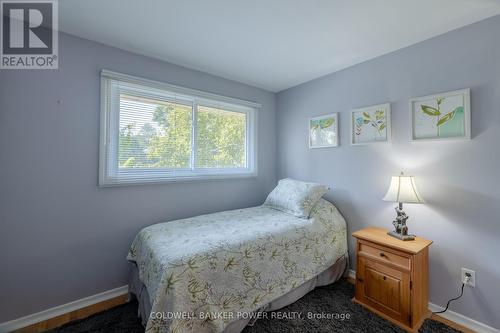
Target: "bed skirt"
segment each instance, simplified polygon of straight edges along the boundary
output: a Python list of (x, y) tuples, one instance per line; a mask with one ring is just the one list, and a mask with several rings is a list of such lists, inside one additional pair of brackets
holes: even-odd
[[(331, 266), (320, 274), (284, 295), (274, 300), (257, 311), (272, 311), (277, 310), (295, 302), (317, 287), (327, 285), (335, 282), (341, 278), (347, 270), (348, 266), (348, 253), (341, 257)], [(129, 291), (132, 299), (137, 299), (138, 303), (138, 314), (141, 318), (143, 326), (145, 326), (150, 314), (152, 306), (150, 302), (149, 295), (144, 284), (140, 281), (137, 266), (134, 264), (131, 272), (129, 284)], [(241, 318), (229, 324), (222, 333), (239, 333), (248, 325), (251, 319)]]

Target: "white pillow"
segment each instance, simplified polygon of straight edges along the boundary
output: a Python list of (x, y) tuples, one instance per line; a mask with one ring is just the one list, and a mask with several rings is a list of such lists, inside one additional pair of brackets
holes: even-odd
[(322, 196), (328, 191), (328, 187), (320, 184), (304, 182), (287, 178), (279, 181), (276, 187), (268, 196), (263, 206), (265, 206), (288, 213), (301, 218), (309, 218), (312, 209)]

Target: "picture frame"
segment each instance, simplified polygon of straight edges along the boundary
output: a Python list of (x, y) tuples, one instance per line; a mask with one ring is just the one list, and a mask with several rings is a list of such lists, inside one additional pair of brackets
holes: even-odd
[(470, 89), (462, 89), (460, 90), (450, 91), (411, 99), (409, 107), (410, 111), (410, 142), (423, 141), (471, 140), (471, 126)]
[(339, 145), (338, 124), (338, 113), (333, 113), (325, 115), (308, 118), (309, 132), (309, 149), (319, 148), (336, 147)]
[(351, 145), (363, 145), (379, 143), (390, 143), (392, 131), (391, 122), (391, 103), (386, 103), (355, 109), (350, 111)]

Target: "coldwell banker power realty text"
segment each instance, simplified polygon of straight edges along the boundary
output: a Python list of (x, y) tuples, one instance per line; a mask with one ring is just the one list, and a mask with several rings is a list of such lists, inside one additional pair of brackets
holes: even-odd
[(1, 11), (0, 16), (2, 29), (0, 47), (0, 55), (1, 59), (0, 64), (0, 69), (58, 69), (58, 5), (56, 0), (32, 1), (9, 1), (5, 0), (0, 2)]

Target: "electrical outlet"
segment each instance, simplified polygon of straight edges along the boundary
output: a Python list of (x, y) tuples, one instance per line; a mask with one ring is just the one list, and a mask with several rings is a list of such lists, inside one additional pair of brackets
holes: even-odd
[[(475, 271), (469, 269), (463, 268), (461, 270), (461, 274), (462, 282), (471, 287), (475, 287), (476, 281), (475, 275)], [(469, 278), (467, 282), (467, 277)]]

